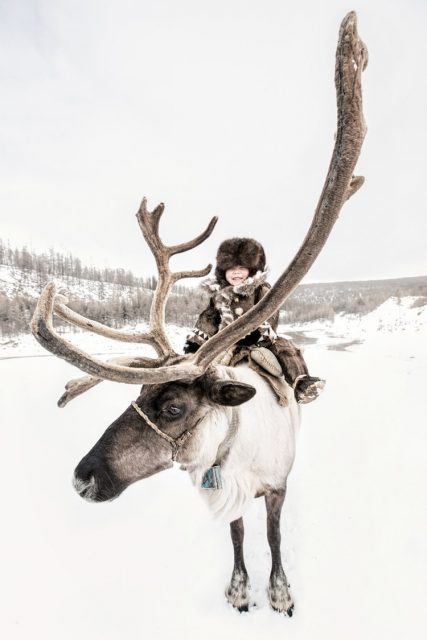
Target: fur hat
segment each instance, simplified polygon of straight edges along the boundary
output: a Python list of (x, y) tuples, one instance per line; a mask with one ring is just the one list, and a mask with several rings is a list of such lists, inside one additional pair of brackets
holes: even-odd
[(257, 271), (265, 271), (266, 259), (264, 250), (262, 246), (258, 241), (248, 238), (231, 238), (222, 242), (218, 249), (217, 256), (217, 262), (215, 275), (219, 283), (225, 280), (225, 272), (229, 269), (238, 265), (248, 268), (250, 277), (255, 275)]

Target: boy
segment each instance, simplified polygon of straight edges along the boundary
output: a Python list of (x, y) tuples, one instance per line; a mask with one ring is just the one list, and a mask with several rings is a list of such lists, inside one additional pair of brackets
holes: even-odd
[[(208, 339), (254, 306), (269, 290), (270, 286), (266, 281), (266, 260), (263, 246), (254, 239), (244, 238), (234, 238), (223, 241), (217, 252), (217, 263), (214, 278), (205, 281), (203, 285), (210, 294), (209, 306), (200, 314), (193, 331), (187, 338), (184, 348), (184, 353), (193, 353)], [(324, 386), (325, 382), (319, 378), (309, 376), (307, 367), (300, 350), (289, 341), (276, 335), (279, 316), (278, 312), (256, 330), (238, 342), (233, 349), (236, 354), (246, 347), (265, 347), (273, 353), (279, 362), (286, 381), (293, 389), (298, 403), (309, 403), (317, 397)]]

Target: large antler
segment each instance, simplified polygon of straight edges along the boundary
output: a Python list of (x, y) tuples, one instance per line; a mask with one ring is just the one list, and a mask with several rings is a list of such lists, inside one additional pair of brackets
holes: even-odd
[[(64, 406), (64, 396), (69, 399), (96, 385), (101, 379), (138, 384), (144, 382), (159, 383), (167, 381), (173, 376), (177, 379), (185, 377), (201, 375), (202, 369), (187, 362), (178, 367), (175, 363), (186, 359), (176, 354), (170, 343), (165, 330), (165, 309), (168, 296), (173, 285), (181, 279), (208, 275), (212, 265), (200, 270), (172, 272), (169, 267), (169, 259), (175, 254), (187, 251), (197, 246), (210, 236), (217, 221), (217, 217), (212, 218), (207, 228), (194, 239), (178, 245), (165, 246), (159, 235), (159, 222), (164, 209), (164, 203), (159, 204), (153, 212), (148, 211), (145, 197), (137, 214), (137, 218), (143, 234), (155, 258), (158, 270), (158, 281), (151, 308), (148, 332), (143, 333), (119, 331), (84, 317), (68, 308), (66, 298), (58, 293), (54, 283), (47, 284), (38, 301), (31, 323), (32, 332), (43, 347), (89, 374), (92, 379), (83, 383), (73, 380), (67, 386), (67, 391), (59, 402)], [(132, 367), (122, 361), (113, 361), (105, 362), (85, 353), (56, 332), (53, 326), (53, 312), (63, 319), (79, 327), (110, 338), (122, 341), (149, 344), (156, 350), (158, 357), (133, 359)]]
[[(164, 328), (164, 312), (167, 296), (173, 284), (180, 278), (206, 275), (210, 267), (200, 271), (173, 273), (169, 271), (168, 261), (171, 256), (196, 246), (209, 236), (216, 222), (215, 217), (204, 232), (192, 241), (167, 248), (159, 238), (158, 225), (165, 206), (161, 203), (151, 214), (147, 211), (145, 198), (137, 215), (144, 236), (156, 260), (159, 272), (159, 280), (151, 311), (149, 333), (140, 335), (140, 342), (153, 342), (158, 354), (158, 359), (140, 359), (141, 366), (124, 366), (124, 363), (102, 362), (76, 348), (54, 331), (52, 321), (56, 292), (55, 287), (51, 282), (42, 293), (32, 321), (33, 332), (44, 347), (94, 377), (79, 385), (77, 380), (69, 391), (69, 400), (93, 385), (93, 380), (101, 378), (134, 384), (166, 382), (170, 380), (196, 377), (202, 374), (216, 357), (237, 341), (255, 329), (278, 309), (308, 271), (323, 247), (328, 237), (345, 201), (355, 193), (363, 183), (363, 178), (353, 175), (366, 131), (362, 108), (361, 75), (367, 64), (367, 51), (357, 32), (356, 14), (352, 11), (344, 18), (340, 30), (336, 58), (336, 71), (335, 76), (338, 118), (336, 141), (328, 173), (312, 224), (300, 249), (288, 267), (265, 297), (252, 309), (212, 338), (193, 356), (179, 356), (173, 352)], [(62, 308), (63, 302), (59, 298), (56, 305), (62, 316), (78, 325), (106, 335), (110, 330)]]
[(158, 283), (153, 299), (150, 312), (150, 333), (161, 350), (163, 356), (176, 355), (171, 346), (165, 330), (165, 307), (172, 286), (180, 279), (192, 277), (201, 277), (207, 275), (213, 265), (209, 265), (204, 269), (197, 271), (183, 271), (172, 273), (169, 268), (169, 259), (176, 254), (187, 251), (197, 246), (210, 236), (217, 222), (217, 217), (213, 217), (205, 231), (192, 240), (181, 244), (167, 247), (162, 241), (159, 235), (159, 222), (164, 210), (164, 204), (160, 203), (152, 213), (148, 212), (146, 199), (144, 197), (137, 215), (137, 219), (145, 239), (156, 261), (158, 272)]
[(311, 225), (302, 245), (288, 267), (265, 297), (253, 308), (208, 341), (199, 349), (194, 360), (199, 366), (204, 367), (220, 354), (240, 339), (254, 330), (277, 311), (306, 274), (324, 246), (344, 204), (363, 184), (365, 178), (353, 175), (366, 132), (366, 127), (363, 114), (361, 83), (361, 75), (368, 62), (367, 48), (359, 37), (357, 30), (357, 18), (355, 12), (350, 12), (344, 19), (341, 25), (336, 55), (335, 81), (337, 96), (337, 133), (332, 157), (322, 193)]

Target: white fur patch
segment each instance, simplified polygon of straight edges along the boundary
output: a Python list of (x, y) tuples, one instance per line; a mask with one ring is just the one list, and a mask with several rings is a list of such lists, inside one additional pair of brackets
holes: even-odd
[(89, 481), (84, 481), (74, 475), (73, 476), (72, 482), (75, 489), (80, 496), (89, 501), (94, 501), (97, 491), (97, 487), (95, 479), (93, 475)]
[[(280, 406), (268, 384), (245, 364), (232, 369), (235, 379), (256, 387), (258, 392), (252, 399), (239, 407), (240, 417), (240, 425), (227, 459), (221, 468), (223, 490), (211, 490), (201, 489), (201, 481), (204, 473), (215, 461), (219, 445), (226, 436), (231, 415), (231, 408), (216, 406), (199, 425), (185, 452), (185, 459), (181, 460), (186, 464), (192, 480), (199, 489), (213, 514), (220, 519), (230, 522), (242, 516), (257, 493), (261, 493), (269, 489), (279, 489), (283, 488), (294, 461), (296, 435), (299, 425), (300, 410), (291, 391), (288, 396), (289, 403), (288, 407)], [(218, 374), (224, 379), (229, 379), (226, 367), (217, 367)]]
[(257, 271), (253, 277), (248, 277), (244, 282), (233, 287), (233, 291), (237, 294), (242, 296), (247, 297), (253, 294), (257, 288), (265, 282), (267, 278), (268, 272), (268, 268), (264, 271)]
[(217, 291), (220, 289), (220, 285), (215, 277), (209, 277), (202, 281), (199, 286), (207, 291), (212, 293)]

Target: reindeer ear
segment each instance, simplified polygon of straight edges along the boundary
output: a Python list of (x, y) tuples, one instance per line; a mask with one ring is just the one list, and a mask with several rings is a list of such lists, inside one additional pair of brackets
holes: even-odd
[(211, 400), (217, 404), (229, 406), (237, 406), (251, 399), (255, 395), (256, 390), (253, 386), (243, 383), (231, 381), (216, 381), (209, 387), (208, 394)]

